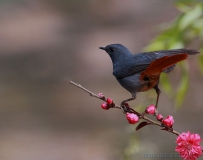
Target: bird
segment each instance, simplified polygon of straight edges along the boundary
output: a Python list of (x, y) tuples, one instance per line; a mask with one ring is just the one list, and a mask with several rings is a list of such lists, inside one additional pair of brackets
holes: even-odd
[(163, 50), (148, 52), (143, 52), (135, 54), (132, 54), (124, 45), (120, 44), (110, 44), (105, 47), (98, 47), (107, 52), (110, 57), (112, 61), (113, 67), (113, 74), (122, 87), (131, 93), (132, 97), (122, 101), (120, 105), (124, 113), (128, 112), (128, 106), (127, 102), (131, 101), (136, 99), (137, 92), (143, 92), (147, 91), (151, 89), (155, 89), (157, 95), (155, 107), (156, 107), (156, 115), (158, 111), (157, 109), (158, 107), (159, 96), (161, 92), (159, 88), (159, 84), (160, 78), (161, 73), (170, 73), (175, 67), (177, 63), (184, 60), (188, 58), (188, 55), (195, 55), (199, 53), (198, 51), (190, 49), (179, 49)]

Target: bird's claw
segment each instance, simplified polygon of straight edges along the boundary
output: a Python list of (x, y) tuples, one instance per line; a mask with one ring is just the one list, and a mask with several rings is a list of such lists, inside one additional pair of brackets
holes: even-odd
[(127, 114), (125, 113), (129, 112), (129, 107), (128, 103), (124, 102), (122, 102), (121, 105), (121, 109), (124, 114)]

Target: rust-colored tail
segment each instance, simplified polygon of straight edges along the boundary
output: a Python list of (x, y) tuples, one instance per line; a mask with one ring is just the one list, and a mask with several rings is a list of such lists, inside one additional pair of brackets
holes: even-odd
[(188, 55), (186, 54), (176, 54), (178, 55), (174, 55), (169, 57), (170, 56), (165, 56), (152, 62), (146, 70), (142, 72), (140, 79), (143, 80), (145, 75), (151, 76), (149, 75), (155, 76), (159, 76), (163, 70), (183, 60), (187, 59)]

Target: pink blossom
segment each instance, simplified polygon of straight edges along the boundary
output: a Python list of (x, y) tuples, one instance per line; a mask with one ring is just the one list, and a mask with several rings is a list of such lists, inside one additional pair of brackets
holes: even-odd
[(164, 124), (169, 127), (172, 127), (174, 123), (174, 121), (173, 117), (169, 115), (168, 117), (167, 115), (167, 118), (163, 120), (163, 124)]
[(179, 152), (180, 156), (185, 160), (195, 160), (201, 156), (202, 154), (202, 146), (200, 145), (201, 139), (199, 135), (197, 134), (191, 134), (189, 130), (187, 133), (184, 132), (179, 135), (176, 140), (177, 146), (175, 149), (175, 151)]
[(148, 114), (155, 114), (156, 110), (156, 107), (152, 104), (149, 106), (148, 106), (145, 112)]
[(130, 124), (134, 124), (138, 122), (139, 120), (139, 118), (136, 114), (132, 113), (126, 113), (126, 117), (128, 121)]

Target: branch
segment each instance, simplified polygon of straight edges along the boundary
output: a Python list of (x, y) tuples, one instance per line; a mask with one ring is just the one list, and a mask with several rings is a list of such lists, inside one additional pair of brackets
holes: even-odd
[[(129, 112), (132, 113), (133, 113), (139, 116), (139, 118), (146, 120), (149, 124), (151, 124), (159, 126), (163, 129), (161, 130), (165, 130), (174, 134), (178, 136), (181, 133), (179, 133), (171, 128), (163, 124), (164, 123), (157, 122), (145, 116), (145, 114), (142, 114), (136, 111), (132, 108), (128, 107)], [(72, 81), (70, 81), (71, 84), (83, 90), (88, 93), (89, 93), (90, 96), (97, 98), (106, 102), (107, 102), (107, 100), (104, 96), (102, 97), (101, 97), (85, 88), (80, 84), (76, 83)], [(110, 107), (111, 108), (123, 109), (120, 107), (122, 106), (113, 103)]]
[[(106, 102), (108, 100), (104, 97), (100, 97), (96, 94), (83, 87), (81, 84), (76, 83), (72, 81), (70, 81), (71, 84), (83, 90), (88, 93), (89, 93), (90, 96), (97, 98)], [(113, 103), (114, 104), (110, 107), (112, 108), (116, 108), (121, 109), (121, 107), (120, 106)]]

